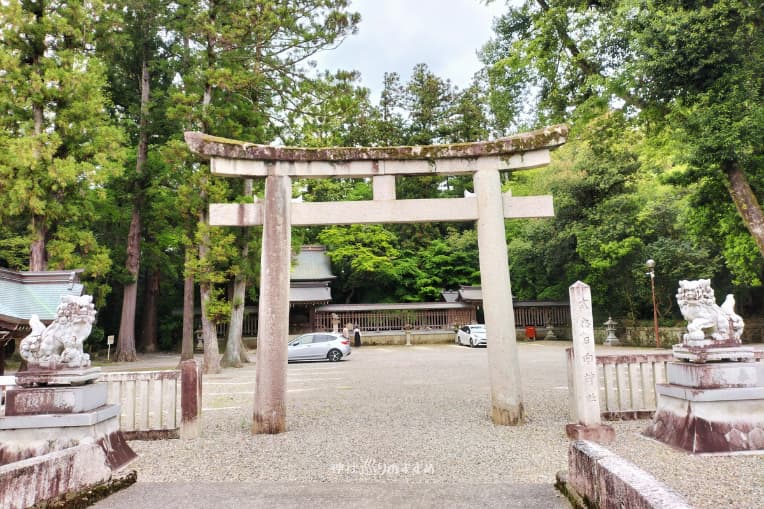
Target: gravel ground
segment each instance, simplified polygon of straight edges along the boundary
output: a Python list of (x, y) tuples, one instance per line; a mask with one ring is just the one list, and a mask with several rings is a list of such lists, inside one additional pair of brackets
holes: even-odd
[[(493, 426), (490, 419), (487, 350), (447, 345), (400, 347), (365, 347), (354, 349), (349, 359), (336, 363), (291, 363), (288, 368), (287, 432), (277, 435), (250, 435), (254, 381), (254, 364), (203, 378), (203, 437), (194, 440), (136, 441), (129, 442), (140, 458), (131, 466), (137, 470), (139, 482), (237, 482), (356, 483), (480, 483), (553, 484), (556, 472), (567, 469), (567, 440), (563, 427), (569, 421), (564, 348), (571, 345), (566, 342), (520, 343), (524, 401), (529, 423), (518, 427)], [(640, 436), (647, 421), (613, 423), (617, 438), (610, 448), (672, 487), (697, 508), (764, 508), (764, 455), (692, 456)]]

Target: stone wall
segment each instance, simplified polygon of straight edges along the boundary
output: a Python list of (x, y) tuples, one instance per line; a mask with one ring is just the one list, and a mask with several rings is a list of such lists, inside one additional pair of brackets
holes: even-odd
[[(628, 346), (655, 346), (654, 333), (654, 328), (650, 326), (626, 327), (620, 326), (616, 328), (616, 335), (621, 343)], [(743, 343), (764, 343), (764, 320), (760, 319), (747, 319), (745, 322), (745, 327), (742, 338)], [(669, 327), (659, 326), (659, 334), (662, 347), (668, 347), (682, 342), (682, 336), (687, 330), (685, 326), (673, 327)], [(596, 342), (601, 344), (607, 336), (607, 332), (605, 327), (599, 327), (595, 329), (595, 338)]]
[(566, 495), (575, 507), (595, 507), (601, 509), (620, 509), (626, 507), (634, 509), (691, 509), (690, 505), (677, 493), (648, 473), (594, 442), (580, 440), (571, 442), (569, 449), (569, 471), (558, 475), (556, 486)]
[[(422, 331), (411, 331), (411, 344), (417, 345), (445, 343), (454, 343), (455, 332), (451, 331), (426, 330)], [(404, 331), (386, 331), (388, 332), (370, 333), (366, 333), (362, 335), (362, 345), (406, 345), (406, 335)]]

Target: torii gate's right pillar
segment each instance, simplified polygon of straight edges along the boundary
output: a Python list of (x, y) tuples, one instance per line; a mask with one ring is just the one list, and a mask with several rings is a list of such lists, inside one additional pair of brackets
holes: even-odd
[(522, 399), (518, 354), (509, 270), (500, 175), (498, 169), (482, 169), (475, 172), (473, 179), (478, 206), (477, 230), (484, 314), (488, 337), (487, 347), (491, 387), (492, 421), (498, 425), (515, 425), (524, 423), (525, 415)]

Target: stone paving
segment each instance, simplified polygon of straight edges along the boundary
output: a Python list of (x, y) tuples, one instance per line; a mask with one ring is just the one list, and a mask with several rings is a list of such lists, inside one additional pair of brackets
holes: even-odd
[[(487, 350), (447, 345), (356, 348), (344, 362), (289, 364), (288, 373), (287, 432), (276, 436), (250, 435), (255, 366), (227, 370), (204, 378), (203, 436), (197, 439), (130, 443), (140, 457), (132, 466), (138, 471), (138, 484), (99, 503), (96, 507), (131, 507), (148, 497), (166, 507), (205, 507), (216, 496), (244, 501), (244, 505), (313, 506), (410, 506), (567, 507), (567, 503), (553, 488), (556, 472), (567, 469), (567, 442), (563, 426), (569, 421), (564, 349), (571, 343), (545, 341), (519, 344), (524, 397), (529, 423), (519, 427), (497, 427), (490, 422)], [(617, 438), (611, 449), (661, 479), (699, 509), (725, 507), (745, 509), (764, 506), (764, 459), (760, 456), (691, 456), (642, 437), (641, 432), (648, 422), (614, 423)], [(134, 367), (158, 369), (177, 367), (178, 356), (150, 356)], [(601, 348), (600, 353), (626, 350)], [(125, 369), (119, 365), (110, 365), (109, 370)]]

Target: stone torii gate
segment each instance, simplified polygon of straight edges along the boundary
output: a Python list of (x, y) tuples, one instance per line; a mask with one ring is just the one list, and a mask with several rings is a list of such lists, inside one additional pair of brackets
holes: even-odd
[[(215, 137), (203, 133), (187, 132), (184, 137), (192, 152), (211, 159), (211, 172), (216, 175), (244, 178), (265, 177), (265, 196), (263, 201), (250, 204), (210, 204), (210, 224), (220, 226), (263, 226), (256, 381), (252, 433), (279, 433), (286, 430), (286, 375), (289, 302), (288, 297), (291, 254), (291, 226), (376, 223), (452, 222), (477, 221), (479, 260), (486, 327), (489, 332), (488, 351), (493, 423), (505, 425), (521, 424), (525, 417), (522, 398), (504, 219), (554, 216), (552, 196), (516, 197), (501, 193), (500, 171), (535, 168), (550, 163), (550, 150), (566, 142), (567, 126), (553, 126), (539, 130), (493, 141), (444, 145), (401, 147), (311, 148), (274, 147)], [(373, 201), (291, 203), (292, 177), (301, 178), (372, 178)], [(459, 198), (395, 200), (395, 179), (397, 175), (473, 175), (475, 196)]]

